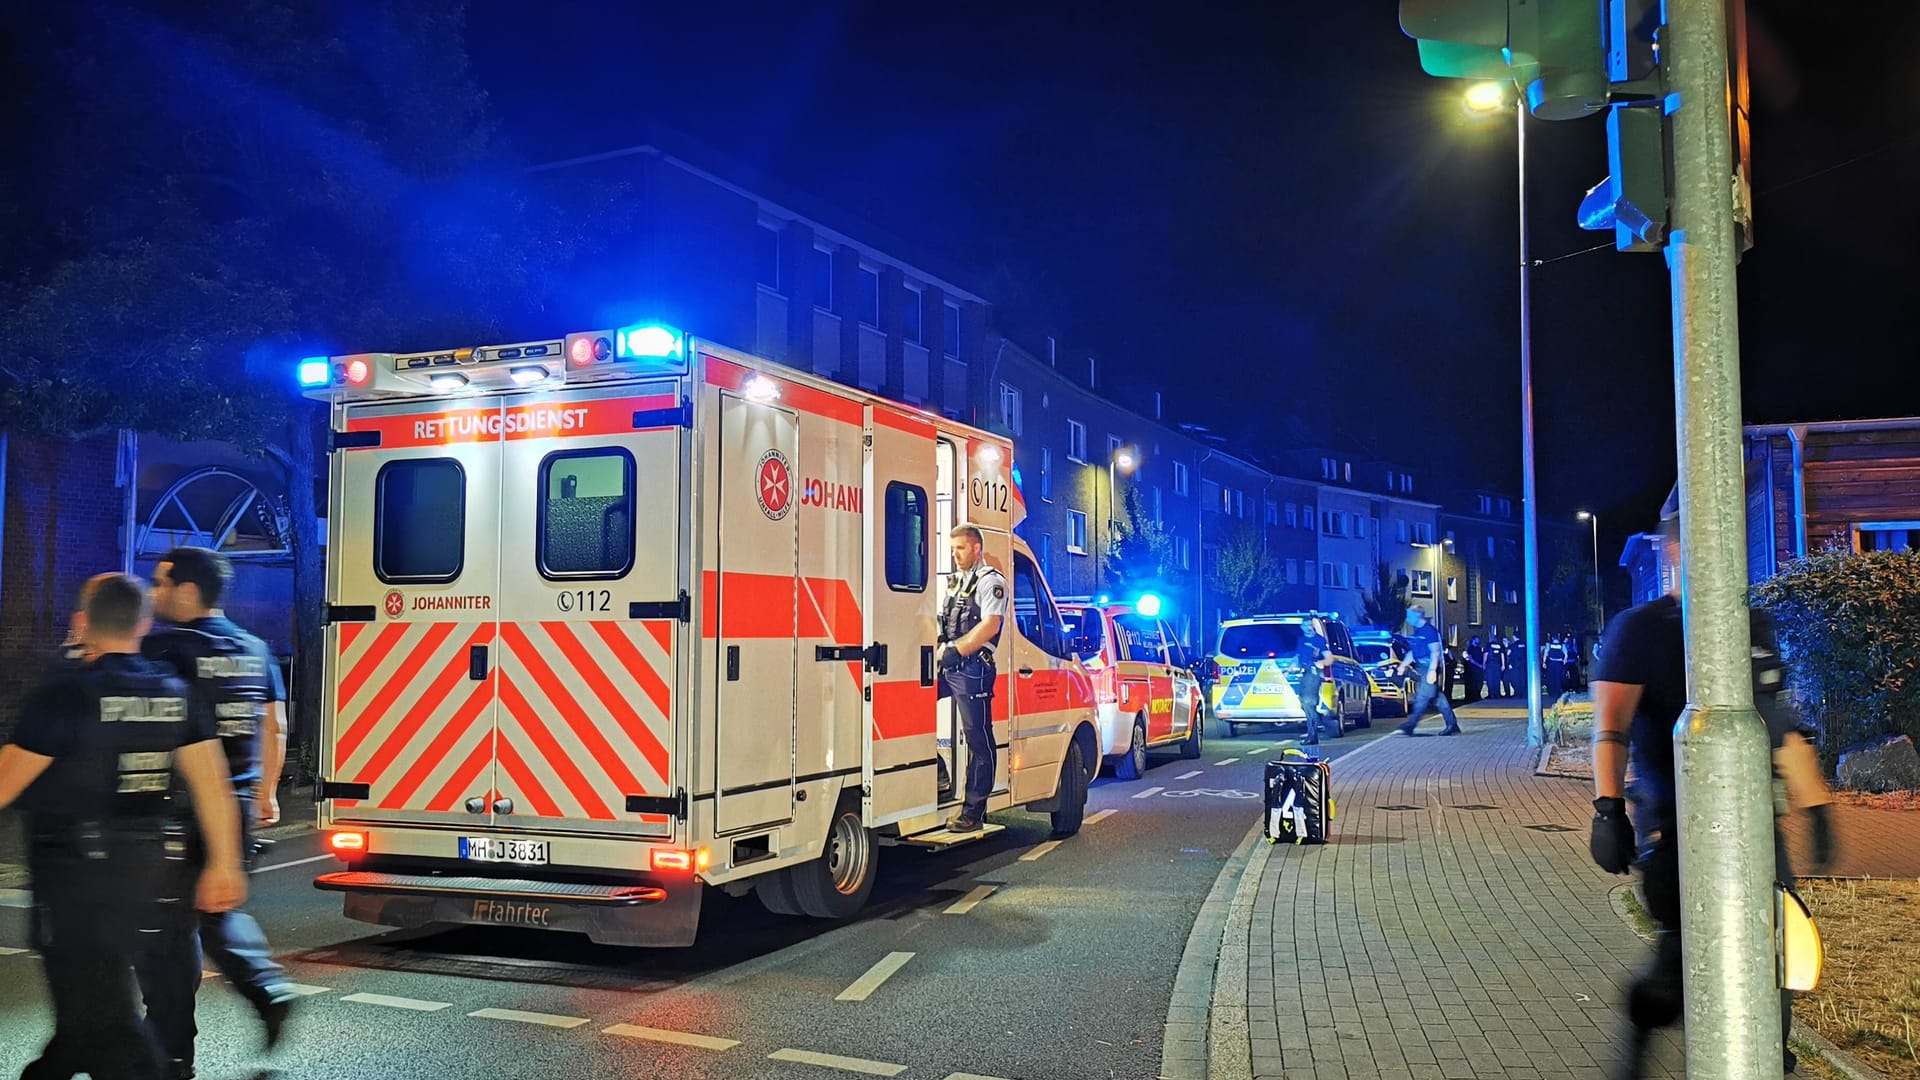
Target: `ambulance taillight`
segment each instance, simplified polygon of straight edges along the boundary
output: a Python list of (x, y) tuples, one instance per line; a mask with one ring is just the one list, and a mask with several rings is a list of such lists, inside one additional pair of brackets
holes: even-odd
[(345, 379), (349, 384), (357, 386), (366, 383), (371, 374), (371, 368), (365, 359), (356, 358), (349, 361), (345, 366), (343, 374)]

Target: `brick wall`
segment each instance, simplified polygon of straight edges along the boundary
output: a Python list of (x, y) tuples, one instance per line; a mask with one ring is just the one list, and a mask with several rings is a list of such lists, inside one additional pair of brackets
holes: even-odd
[(118, 569), (121, 560), (119, 534), (124, 512), (123, 492), (114, 485), (117, 442), (113, 434), (78, 440), (11, 437), (6, 462), (4, 550), (0, 550), (0, 732), (10, 731), (19, 697), (44, 673), (66, 631), (72, 603), (81, 583), (92, 574)]

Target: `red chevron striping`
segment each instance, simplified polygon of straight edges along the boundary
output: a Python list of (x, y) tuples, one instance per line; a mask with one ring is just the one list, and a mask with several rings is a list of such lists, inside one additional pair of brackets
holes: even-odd
[[(468, 640), (465, 647), (415, 700), (412, 706), (394, 729), (382, 739), (379, 748), (359, 772), (355, 782), (375, 784), (431, 718), (455, 691), (457, 684), (470, 676), (468, 654), (473, 647), (490, 643), (494, 633), (494, 624), (488, 623), (479, 626)], [(340, 761), (349, 760), (343, 739)]]
[[(393, 808), (402, 808), (470, 731), (494, 700), (494, 676), (490, 675), (488, 679), (477, 685), (467, 699), (418, 756), (391, 790), (383, 805)], [(488, 735), (480, 738), (479, 745), (491, 751), (492, 737)]]
[(340, 651), (343, 655), (350, 650), (353, 644), (369, 624), (365, 623), (354, 622), (340, 624)]
[(455, 623), (437, 623), (430, 626), (422, 642), (408, 653), (400, 666), (336, 742), (336, 760), (344, 762), (348, 760), (391, 708), (410, 689), (415, 679), (456, 627)]
[[(387, 654), (405, 633), (409, 624), (392, 623), (382, 627), (373, 642), (341, 680), (338, 687), (335, 704), (337, 714), (344, 713), (348, 704), (372, 675)], [(343, 637), (343, 659), (345, 654)]]
[[(441, 790), (428, 802), (426, 809), (431, 812), (445, 812), (453, 810), (459, 803), (463, 795), (468, 795), (472, 785), (493, 761), (496, 740), (493, 732), (487, 732), (476, 744), (466, 759), (456, 769)], [(486, 800), (490, 806), (492, 800), (491, 786)]]
[[(640, 791), (643, 787), (612, 746), (599, 726), (587, 714), (519, 624), (509, 623), (502, 628), (510, 650), (550, 704), (572, 730), (598, 766), (603, 779), (610, 781), (622, 792)], [(568, 655), (571, 663), (593, 665), (592, 658), (583, 654), (578, 658)], [(571, 639), (577, 648), (578, 639)]]
[[(532, 742), (533, 748), (560, 777), (587, 817), (599, 820), (611, 820), (613, 816), (580, 770), (541, 721), (536, 710), (531, 707), (513, 680), (503, 674), (501, 680), (501, 703), (507, 714), (511, 715)], [(504, 736), (499, 742), (504, 753), (506, 742)], [(559, 702), (551, 702), (555, 707), (564, 709)], [(511, 629), (514, 624), (504, 624)]]
[[(664, 783), (667, 778), (667, 753), (647, 724), (606, 675), (599, 662), (585, 648), (568, 624), (561, 622), (541, 624), (579, 676), (619, 726), (630, 743), (638, 749)], [(624, 760), (614, 753), (614, 761), (621, 771), (637, 785), (632, 788), (622, 787), (621, 792), (629, 794), (646, 793), (646, 786), (626, 768)], [(597, 724), (594, 728), (596, 735), (604, 735)]]
[(523, 795), (536, 816), (551, 818), (563, 817), (562, 812), (547, 794), (510, 739), (503, 736), (497, 740), (497, 754), (500, 767), (507, 775), (508, 779)]
[(643, 622), (642, 626), (652, 635), (662, 650), (671, 658), (674, 652), (672, 643), (673, 633), (673, 627), (671, 623), (666, 621), (655, 620)]
[[(605, 622), (591, 623), (595, 632), (613, 653), (619, 665), (633, 677), (666, 722), (672, 723), (671, 694), (665, 682), (627, 636), (620, 624)], [(661, 778), (666, 780), (669, 754), (650, 729), (641, 720), (641, 730), (646, 738), (635, 738), (636, 744)], [(604, 701), (611, 697), (618, 700), (620, 696), (603, 676), (594, 688)], [(582, 667), (591, 682), (599, 673), (594, 668)]]

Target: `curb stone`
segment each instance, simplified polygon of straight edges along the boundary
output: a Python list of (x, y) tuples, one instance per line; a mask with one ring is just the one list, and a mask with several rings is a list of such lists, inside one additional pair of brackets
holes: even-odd
[[(1163, 1038), (1162, 1080), (1206, 1080), (1227, 1075), (1251, 1079), (1250, 1045), (1247, 1038), (1246, 1003), (1246, 918), (1241, 915), (1239, 952), (1234, 954), (1225, 942), (1231, 937), (1232, 910), (1240, 910), (1247, 867), (1261, 834), (1261, 824), (1257, 819), (1220, 871), (1195, 920), (1178, 967)], [(1230, 1012), (1236, 1010), (1242, 1063), (1237, 1073), (1221, 1073), (1214, 1063), (1236, 1043), (1221, 1032)], [(1206, 1010), (1208, 1018), (1197, 1022), (1187, 1018), (1194, 1007)], [(1235, 983), (1223, 989), (1216, 977)], [(1252, 892), (1248, 893), (1244, 905), (1251, 908)]]

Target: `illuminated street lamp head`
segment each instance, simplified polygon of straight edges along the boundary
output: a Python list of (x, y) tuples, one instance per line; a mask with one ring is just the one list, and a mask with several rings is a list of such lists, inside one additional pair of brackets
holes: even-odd
[(1506, 93), (1502, 84), (1495, 82), (1479, 82), (1469, 87), (1465, 94), (1465, 106), (1472, 111), (1482, 113), (1492, 112), (1504, 107), (1506, 100)]
[(1133, 451), (1126, 449), (1116, 450), (1113, 460), (1115, 467), (1124, 472), (1131, 472), (1137, 463)]
[(1585, 510), (1577, 511), (1576, 520), (1586, 522), (1593, 518), (1592, 513)]

